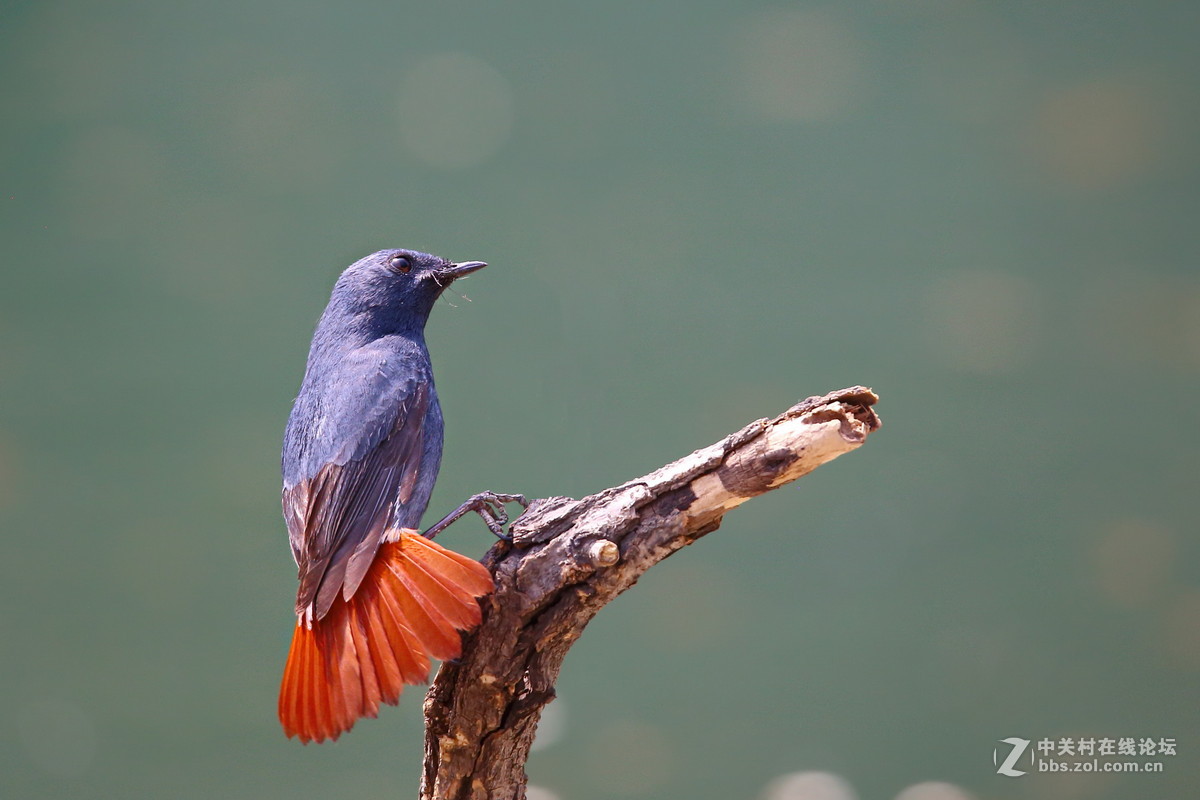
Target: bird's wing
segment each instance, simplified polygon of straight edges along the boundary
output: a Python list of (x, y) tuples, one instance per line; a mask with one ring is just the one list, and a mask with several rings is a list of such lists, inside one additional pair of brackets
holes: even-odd
[(310, 609), (313, 620), (324, 616), (341, 590), (347, 599), (352, 596), (366, 572), (398, 505), (410, 502), (419, 475), (424, 448), (423, 425), (431, 399), (430, 384), (425, 379), (398, 379), (384, 364), (365, 370), (346, 370), (330, 388), (331, 395), (318, 404), (324, 411), (304, 416), (295, 429), (289, 426), (287, 451), (294, 462), (310, 465), (293, 484), (285, 482), (282, 505), (300, 578), (296, 607), (298, 615)]

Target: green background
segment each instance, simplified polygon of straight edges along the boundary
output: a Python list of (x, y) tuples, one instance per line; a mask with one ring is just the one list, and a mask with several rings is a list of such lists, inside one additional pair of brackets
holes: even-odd
[[(1175, 2), (596, 3), (92, 3), (5, 3), (0, 31), (0, 88), (3, 92), (0, 332), (0, 795), (23, 798), (414, 797), (420, 771), (420, 688), (334, 745), (303, 747), (281, 736), (273, 706), (291, 623), (294, 572), (278, 507), (278, 446), (314, 324), (339, 269), (377, 248), (404, 246), (493, 265), (447, 293), (428, 330), (447, 423), (447, 451), (427, 522), (479, 489), (580, 496), (637, 476), (807, 396), (861, 382), (877, 389), (885, 428), (865, 448), (730, 514), (721, 530), (663, 564), (599, 616), (569, 656), (530, 774), (541, 798), (1182, 798), (1200, 784), (1200, 554), (1196, 539), (1200, 372), (1199, 7)], [(1162, 775), (995, 775), (999, 738), (1173, 737)], [(444, 541), (478, 557), (490, 542), (478, 520), (464, 521)]]

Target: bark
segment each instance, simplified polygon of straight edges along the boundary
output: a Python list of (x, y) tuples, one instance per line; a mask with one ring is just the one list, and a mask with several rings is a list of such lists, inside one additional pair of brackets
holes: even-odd
[(854, 387), (800, 402), (776, 418), (758, 420), (726, 438), (639, 478), (579, 500), (559, 496), (538, 500), (511, 526), (512, 544), (500, 542), (484, 560), (496, 579), (496, 591), (485, 602), (483, 623), (466, 641), (461, 659), (443, 664), (425, 700), (426, 734), (421, 800), (525, 798), (525, 765), (543, 707), (554, 698), (554, 686), (565, 655), (592, 617), (654, 564), (719, 527), (725, 513), (750, 498), (790, 482), (863, 443), (881, 424), (872, 407), (878, 399), (870, 389)]

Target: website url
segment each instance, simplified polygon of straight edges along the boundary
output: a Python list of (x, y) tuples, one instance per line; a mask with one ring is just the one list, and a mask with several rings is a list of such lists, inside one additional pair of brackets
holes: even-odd
[(1137, 773), (1154, 773), (1163, 771), (1163, 762), (1125, 762), (1094, 759), (1085, 761), (1064, 761), (1038, 758), (1038, 772), (1049, 773), (1076, 772), (1114, 772)]

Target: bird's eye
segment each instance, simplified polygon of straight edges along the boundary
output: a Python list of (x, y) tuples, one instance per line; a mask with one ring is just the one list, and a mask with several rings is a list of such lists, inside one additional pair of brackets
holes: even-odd
[(412, 268), (412, 263), (407, 257), (398, 255), (392, 257), (389, 262), (389, 266), (394, 270), (401, 273), (408, 273)]

